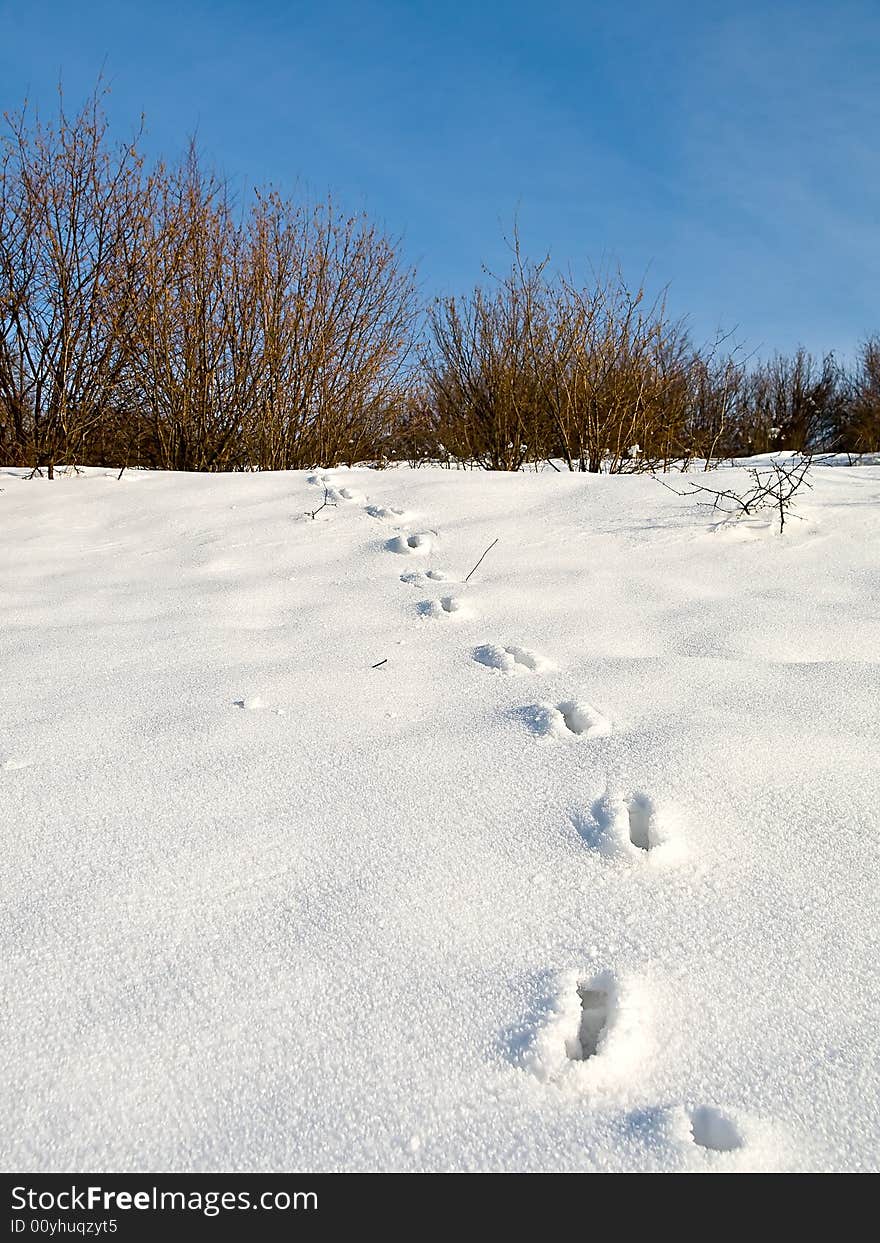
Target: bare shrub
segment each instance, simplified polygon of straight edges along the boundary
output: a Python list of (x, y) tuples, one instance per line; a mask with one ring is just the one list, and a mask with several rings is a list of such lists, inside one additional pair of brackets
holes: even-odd
[(858, 453), (880, 453), (880, 336), (873, 336), (865, 341), (860, 348), (852, 388), (852, 397), (839, 429), (838, 447), (847, 452)]
[(5, 117), (0, 174), (0, 385), (6, 452), (36, 470), (46, 468), (50, 476), (59, 461), (81, 461), (89, 456), (90, 439), (118, 414), (121, 378), (129, 361), (134, 293), (142, 277), (140, 234), (143, 220), (139, 205), (143, 164), (131, 140), (111, 148), (106, 140), (107, 125), (98, 89), (77, 115), (68, 117), (60, 90), (58, 112), (50, 123), (27, 111)]
[(804, 349), (798, 349), (792, 356), (779, 355), (754, 367), (742, 389), (738, 415), (739, 451), (749, 454), (783, 450), (806, 452), (831, 447), (848, 397), (846, 379), (831, 353), (819, 362)]
[(184, 470), (278, 469), (386, 455), (403, 402), (415, 315), (414, 274), (401, 262), (398, 245), (362, 216), (345, 217), (329, 202), (310, 210), (263, 191), (244, 214), (234, 210), (223, 182), (205, 167), (194, 146), (175, 169), (160, 164), (146, 174), (134, 144), (110, 145), (98, 90), (78, 115), (69, 118), (62, 103), (51, 125), (25, 112), (7, 118), (0, 163), (0, 452), (5, 460), (53, 471), (57, 461), (110, 461)]
[(681, 458), (685, 448), (690, 369), (693, 352), (682, 324), (669, 320), (663, 298), (648, 304), (641, 289), (633, 295), (619, 277), (610, 283), (578, 290), (567, 281), (562, 285), (578, 340), (571, 352), (571, 399), (568, 416), (570, 442), (576, 447), (579, 470), (616, 472), (647, 469), (660, 463), (665, 469), (673, 459)]
[(809, 475), (812, 464), (812, 455), (798, 455), (791, 458), (777, 460), (758, 468), (747, 468), (746, 473), (752, 485), (742, 488), (723, 489), (693, 482), (683, 489), (676, 488), (662, 479), (657, 480), (679, 496), (694, 496), (713, 510), (734, 517), (750, 516), (768, 509), (775, 510), (779, 521), (779, 532), (783, 533), (786, 520), (792, 513), (795, 498), (802, 489), (812, 489)]
[(545, 450), (541, 368), (549, 319), (542, 265), (512, 271), (510, 275), (495, 282), (494, 291), (476, 287), (470, 295), (437, 299), (430, 312), (431, 341), (424, 363), (435, 437), (452, 456), (493, 470), (516, 470)]
[(145, 247), (145, 274), (136, 302), (135, 343), (129, 377), (131, 407), (143, 412), (151, 458), (161, 468), (179, 470), (231, 469), (245, 465), (240, 424), (252, 404), (256, 339), (253, 299), (246, 277), (246, 260), (225, 188), (215, 175), (205, 172), (192, 145), (182, 163), (171, 171), (160, 165), (152, 177), (146, 213), (150, 228)]
[(244, 429), (251, 461), (263, 469), (283, 469), (359, 461), (368, 455), (379, 456), (399, 406), (415, 316), (414, 275), (399, 259), (397, 244), (361, 216), (341, 217), (330, 200), (311, 211), (269, 193), (259, 196), (246, 227), (247, 259), (257, 321), (256, 400)]
[[(695, 348), (684, 322), (670, 315), (664, 294), (653, 299), (612, 273), (581, 279), (525, 257), (513, 228), (510, 269), (459, 297), (438, 298), (427, 310), (422, 340), (414, 272), (403, 262), (400, 245), (362, 215), (345, 215), (330, 200), (311, 207), (266, 189), (238, 206), (192, 145), (180, 165), (144, 167), (136, 139), (111, 143), (99, 86), (73, 117), (60, 94), (57, 114), (48, 123), (27, 109), (6, 117), (0, 141), (0, 461), (52, 473), (60, 462), (193, 470), (284, 469), (401, 460), (512, 471), (543, 463), (589, 472), (661, 471), (774, 450), (868, 452), (880, 451), (880, 337), (867, 339), (849, 376), (830, 354), (818, 361), (803, 349), (746, 367), (721, 337), (706, 348)], [(755, 482), (750, 508), (766, 495), (784, 508), (792, 475)]]

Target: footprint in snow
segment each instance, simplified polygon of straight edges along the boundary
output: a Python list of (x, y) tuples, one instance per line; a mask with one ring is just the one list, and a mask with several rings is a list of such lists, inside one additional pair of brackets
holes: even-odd
[(609, 1024), (610, 1012), (610, 1001), (608, 989), (604, 987), (596, 987), (589, 983), (579, 983), (577, 987), (577, 995), (580, 1002), (580, 1013), (577, 1034), (570, 1039), (567, 1045), (567, 1055), (571, 1061), (586, 1061), (596, 1056)]
[(550, 737), (569, 737), (573, 735), (590, 739), (606, 736), (612, 733), (611, 723), (596, 709), (586, 702), (571, 700), (555, 705), (540, 704), (528, 711), (536, 733)]
[(622, 982), (608, 970), (587, 976), (569, 970), (554, 978), (555, 985), (545, 1003), (533, 1039), (527, 1044), (524, 1059), (526, 1067), (543, 1080), (563, 1080), (569, 1076), (575, 1084), (596, 1088), (631, 1079), (635, 1065), (643, 1057), (647, 1044), (644, 1005), (632, 983)]
[(387, 542), (385, 546), (388, 551), (401, 555), (424, 555), (430, 553), (433, 547), (433, 543), (430, 533), (416, 533), (415, 534), (395, 536)]
[(235, 705), (241, 709), (249, 711), (256, 711), (265, 708), (266, 704), (262, 697), (258, 695), (252, 695), (235, 701)]
[(362, 502), (366, 499), (358, 490), (346, 485), (340, 486), (333, 476), (328, 474), (312, 474), (307, 479), (307, 483), (325, 489), (327, 493), (327, 500), (334, 503), (341, 501), (350, 503)]
[(733, 1118), (714, 1106), (676, 1105), (647, 1106), (633, 1110), (625, 1117), (625, 1133), (630, 1137), (637, 1137), (681, 1150), (696, 1149), (706, 1164), (719, 1169), (742, 1168), (742, 1157), (748, 1148), (747, 1160), (750, 1166), (768, 1172), (780, 1163), (780, 1136), (778, 1131), (752, 1118)]
[(337, 501), (341, 500), (349, 503), (362, 502), (364, 499), (363, 495), (356, 490), (346, 486), (341, 488), (333, 487), (328, 488), (328, 499)]
[(647, 852), (658, 846), (661, 842), (655, 805), (647, 795), (637, 792), (627, 803), (627, 817), (630, 842), (638, 849)]
[(506, 673), (541, 672), (552, 668), (552, 663), (528, 648), (513, 646), (484, 645), (474, 649), (473, 658), (476, 662), (494, 670)]
[(573, 817), (576, 828), (586, 842), (601, 853), (610, 857), (644, 858), (649, 855), (670, 862), (673, 856), (668, 813), (662, 814), (654, 801), (646, 793), (636, 792), (626, 795), (608, 790), (593, 804), (588, 815)]
[(745, 1142), (741, 1131), (730, 1117), (714, 1106), (704, 1105), (689, 1111), (691, 1134), (696, 1145), (709, 1151), (722, 1153), (735, 1151), (743, 1147)]
[(447, 581), (447, 576), (444, 571), (431, 569), (423, 572), (419, 571), (406, 572), (400, 575), (400, 581), (409, 585), (424, 586), (427, 581)]
[(401, 522), (410, 516), (407, 511), (393, 506), (385, 506), (371, 505), (366, 507), (366, 513), (373, 518), (386, 521), (397, 522)]
[(465, 618), (473, 616), (472, 610), (466, 601), (459, 597), (449, 595), (436, 600), (423, 601), (417, 606), (420, 614), (425, 617), (436, 618), (452, 617)]

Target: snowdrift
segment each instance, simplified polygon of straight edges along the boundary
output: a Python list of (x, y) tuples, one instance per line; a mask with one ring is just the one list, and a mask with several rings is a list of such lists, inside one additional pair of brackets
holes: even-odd
[(871, 1169), (880, 1143), (877, 808), (880, 803), (880, 466), (822, 468), (782, 538), (769, 516), (727, 525), (648, 479), (390, 469), (209, 477), (94, 471), (52, 482), (0, 475), (0, 640), (6, 677), (0, 715), (2, 885), (4, 1168), (126, 1170), (610, 1170)]

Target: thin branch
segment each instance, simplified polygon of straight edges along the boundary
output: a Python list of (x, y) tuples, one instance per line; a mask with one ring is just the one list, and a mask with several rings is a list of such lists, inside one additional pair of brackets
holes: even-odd
[(500, 541), (497, 537), (487, 548), (483, 553), (475, 565), (465, 578), (463, 581), (466, 583), (482, 562), (485, 557), (492, 548)]
[(748, 516), (757, 511), (773, 507), (778, 513), (780, 535), (783, 531), (787, 516), (800, 517), (791, 511), (795, 496), (802, 487), (812, 489), (812, 483), (808, 477), (813, 461), (808, 453), (788, 462), (773, 462), (764, 473), (758, 468), (748, 468), (747, 473), (754, 485), (743, 493), (730, 489), (718, 489), (695, 483), (684, 490), (677, 488), (655, 475), (657, 481), (678, 496), (694, 496), (711, 498), (711, 508), (731, 516), (728, 506), (732, 507), (736, 516)]
[(325, 484), (324, 491), (324, 498), (322, 504), (309, 514), (312, 520), (316, 519), (317, 514), (320, 513), (323, 508), (328, 506), (335, 507), (336, 502), (331, 502), (329, 498), (329, 489)]

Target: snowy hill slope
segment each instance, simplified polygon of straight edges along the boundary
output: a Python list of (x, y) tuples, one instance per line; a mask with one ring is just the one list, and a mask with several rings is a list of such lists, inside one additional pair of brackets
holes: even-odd
[[(409, 470), (329, 472), (332, 503), (311, 519), (325, 488), (305, 474), (190, 476), (133, 473), (26, 482), (17, 471), (0, 476), (0, 639), (6, 690), (0, 709), (2, 885), (4, 1168), (659, 1170), (872, 1168), (880, 1141), (877, 809), (880, 804), (880, 468), (824, 469), (782, 539), (762, 519), (727, 528), (649, 479)], [(499, 540), (469, 582), (460, 581), (494, 538)]]

